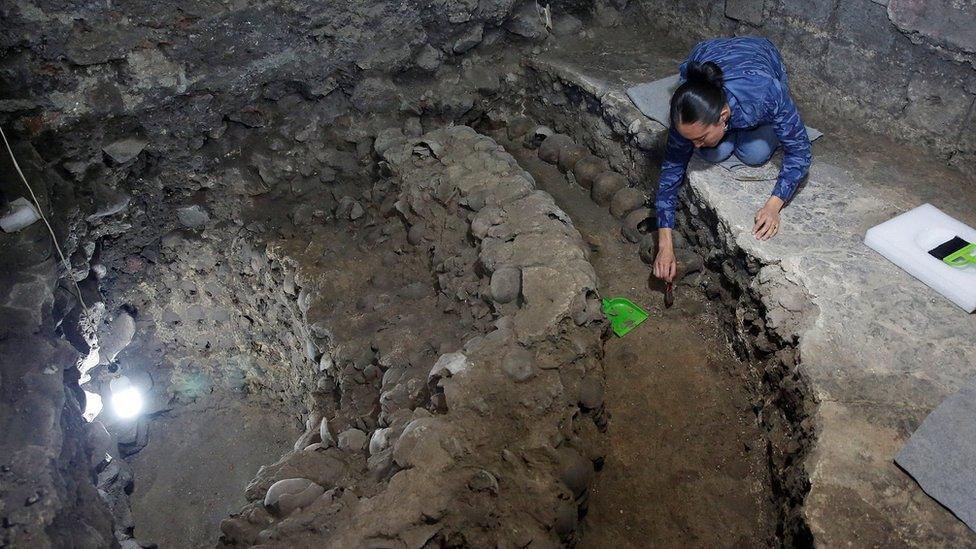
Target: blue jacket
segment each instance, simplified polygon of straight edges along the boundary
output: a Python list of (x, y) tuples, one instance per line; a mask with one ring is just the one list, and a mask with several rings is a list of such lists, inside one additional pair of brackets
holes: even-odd
[[(784, 150), (783, 165), (772, 193), (786, 201), (790, 199), (808, 170), (811, 160), (811, 147), (806, 131), (788, 91), (786, 73), (781, 57), (773, 44), (765, 38), (739, 37), (714, 39), (699, 43), (680, 67), (680, 77), (683, 82), (689, 62), (715, 62), (723, 71), (725, 92), (731, 112), (729, 129), (750, 129), (761, 125), (772, 124)], [(668, 135), (665, 159), (662, 165), (657, 195), (655, 203), (659, 227), (673, 227), (680, 188), (685, 176), (687, 165), (694, 151), (693, 143), (681, 136), (672, 125)]]

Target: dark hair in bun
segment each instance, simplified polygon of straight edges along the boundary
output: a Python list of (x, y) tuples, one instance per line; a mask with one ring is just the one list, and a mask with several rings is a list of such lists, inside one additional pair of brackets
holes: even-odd
[(723, 86), (723, 73), (720, 67), (713, 62), (689, 63), (686, 68), (686, 81), (676, 89), (671, 99), (670, 108), (671, 125), (680, 123), (691, 124), (699, 122), (705, 124), (713, 124), (718, 123), (722, 108), (726, 105), (726, 96)]

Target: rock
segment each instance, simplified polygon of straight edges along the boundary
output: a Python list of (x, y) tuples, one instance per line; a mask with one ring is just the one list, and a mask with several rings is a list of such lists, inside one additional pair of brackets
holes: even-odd
[(566, 36), (576, 34), (582, 29), (582, 22), (574, 16), (569, 14), (564, 14), (557, 17), (553, 23), (552, 32), (557, 36)]
[(574, 317), (574, 321), (577, 325), (582, 326), (594, 322), (602, 320), (605, 318), (600, 300), (594, 298), (592, 299), (587, 299), (586, 304)]
[(366, 113), (379, 113), (393, 111), (399, 104), (399, 94), (395, 85), (389, 80), (376, 77), (368, 77), (360, 81), (352, 91), (350, 101), (357, 110)]
[(369, 454), (372, 456), (377, 454), (388, 448), (390, 444), (390, 439), (392, 435), (392, 429), (387, 427), (388, 428), (382, 428), (375, 430), (370, 438), (368, 447), (369, 449)]
[(241, 518), (234, 517), (232, 518), (226, 518), (221, 521), (219, 525), (223, 540), (225, 542), (240, 544), (245, 544), (253, 539), (253, 527)]
[(404, 122), (403, 132), (406, 136), (413, 137), (420, 137), (423, 133), (423, 128), (420, 119), (417, 117), (409, 117)]
[(604, 387), (603, 382), (598, 376), (592, 375), (588, 375), (581, 380), (580, 387), (580, 393), (579, 402), (583, 407), (591, 410), (599, 408), (603, 404), (604, 398)]
[(556, 510), (555, 522), (553, 526), (555, 532), (563, 538), (567, 538), (576, 530), (578, 518), (578, 512), (577, 507), (574, 503), (567, 501), (559, 501)]
[(417, 158), (440, 158), (443, 153), (443, 145), (437, 141), (432, 139), (422, 139), (413, 146), (411, 151), (413, 156)]
[(350, 196), (344, 196), (339, 201), (336, 207), (334, 214), (337, 219), (347, 219), (354, 220), (359, 218), (364, 214), (364, 210), (361, 204)]
[(406, 549), (421, 549), (425, 547), (430, 547), (427, 542), (442, 529), (443, 525), (439, 523), (433, 524), (422, 524), (405, 529), (399, 533), (399, 537), (406, 545)]
[(494, 475), (483, 469), (476, 472), (468, 481), (468, 486), (472, 491), (479, 492), (486, 491), (496, 495), (498, 494), (498, 482)]
[(308, 479), (302, 478), (291, 478), (277, 481), (269, 489), (265, 496), (264, 505), (277, 514), (284, 516), (299, 508), (306, 506), (314, 501), (325, 492), (323, 487)]
[(228, 114), (227, 119), (236, 122), (250, 128), (257, 128), (265, 126), (265, 115), (258, 107), (252, 106), (247, 106), (240, 110)]
[(508, 139), (514, 141), (524, 136), (536, 125), (532, 120), (526, 117), (521, 116), (515, 118), (509, 122), (506, 132)]
[(704, 266), (704, 261), (702, 257), (693, 251), (686, 249), (675, 249), (675, 255), (677, 266), (677, 273), (679, 278), (683, 278), (688, 275), (702, 270)]
[(520, 269), (512, 267), (503, 267), (498, 269), (492, 274), (490, 284), (490, 289), (493, 300), (498, 303), (509, 303), (517, 299), (521, 289), (521, 273)]
[(121, 312), (99, 332), (100, 347), (99, 352), (100, 364), (108, 364), (113, 361), (120, 352), (127, 347), (132, 340), (136, 327), (134, 319), (128, 312)]
[(533, 40), (537, 40), (545, 37), (548, 33), (537, 3), (535, 2), (525, 2), (518, 8), (504, 24), (504, 28), (508, 31), (516, 35)]
[(357, 452), (362, 450), (366, 447), (369, 440), (368, 436), (361, 430), (353, 428), (354, 429), (349, 429), (339, 434), (337, 446), (342, 450)]
[(373, 143), (373, 147), (377, 155), (381, 156), (395, 143), (404, 138), (404, 132), (399, 128), (388, 128), (378, 133)]
[(684, 248), (688, 248), (688, 243), (686, 239), (682, 233), (677, 230), (672, 230), (672, 237), (673, 245), (675, 249)]
[(7, 212), (0, 220), (0, 226), (4, 232), (10, 233), (19, 231), (28, 227), (40, 219), (40, 216), (35, 206), (24, 197), (19, 197), (9, 203), (5, 209)]
[(641, 207), (631, 212), (623, 219), (622, 223), (621, 232), (628, 241), (636, 243), (640, 240), (642, 234), (646, 234), (649, 230), (653, 229), (653, 219), (651, 210), (645, 207)]
[(210, 217), (206, 210), (201, 205), (191, 205), (177, 208), (177, 216), (180, 223), (185, 227), (193, 229), (201, 227), (209, 223)]
[(500, 82), (497, 70), (493, 67), (482, 64), (473, 64), (464, 69), (464, 79), (473, 88), (481, 92), (490, 94), (499, 91)]
[(558, 162), (558, 167), (563, 173), (571, 171), (577, 162), (584, 157), (590, 155), (589, 149), (582, 145), (576, 144), (562, 148), (559, 153)]
[(320, 423), (319, 429), (320, 439), (324, 445), (328, 446), (335, 445), (336, 439), (327, 419), (323, 417)]
[(524, 134), (522, 142), (523, 146), (529, 149), (534, 150), (538, 148), (545, 139), (555, 134), (555, 131), (547, 126), (539, 125), (528, 132)]
[(103, 217), (111, 216), (124, 210), (128, 207), (130, 200), (129, 195), (121, 191), (109, 187), (100, 181), (96, 181), (94, 185), (93, 201), (95, 208), (95, 212), (87, 216), (86, 220), (91, 221)]
[(124, 164), (136, 158), (147, 146), (148, 142), (140, 138), (125, 138), (103, 147), (103, 152), (107, 155), (117, 164)]
[(450, 353), (442, 354), (432, 368), (428, 376), (428, 380), (434, 377), (449, 377), (460, 373), (466, 370), (470, 365), (466, 355), (461, 352)]
[(87, 425), (87, 431), (86, 433), (88, 445), (91, 451), (90, 458), (91, 456), (90, 464), (93, 469), (105, 460), (107, 455), (112, 456), (118, 456), (118, 448), (102, 422), (98, 421), (93, 421)]
[(419, 223), (412, 226), (409, 230), (407, 235), (407, 239), (409, 243), (413, 245), (417, 245), (421, 244), (424, 240), (426, 233), (426, 229), (425, 225)]
[(358, 202), (354, 202), (350, 208), (348, 216), (350, 220), (356, 220), (362, 217), (365, 213), (363, 206)]
[(516, 382), (521, 382), (526, 381), (534, 377), (537, 372), (535, 365), (535, 358), (531, 352), (521, 347), (517, 347), (509, 351), (502, 360), (502, 368), (503, 372)]
[(317, 442), (318, 433), (314, 432), (306, 431), (297, 439), (293, 445), (293, 451), (300, 451), (308, 446)]
[(563, 149), (575, 144), (570, 136), (563, 134), (554, 134), (543, 141), (538, 150), (539, 158), (548, 163), (555, 165), (558, 161), (560, 153)]
[(585, 492), (591, 481), (593, 476), (593, 470), (592, 463), (573, 448), (567, 447), (562, 447), (557, 450), (560, 472), (560, 478), (573, 493), (577, 498)]
[(425, 44), (418, 53), (415, 59), (417, 66), (423, 70), (430, 72), (434, 72), (443, 63), (443, 53), (433, 47), (429, 44)]
[(494, 226), (503, 222), (505, 218), (503, 210), (495, 207), (481, 209), (472, 221), (471, 226), (471, 234), (480, 240), (485, 238), (489, 230)]
[(624, 176), (618, 173), (611, 171), (605, 171), (595, 178), (591, 190), (591, 198), (598, 204), (602, 206), (608, 205), (617, 191), (627, 186), (628, 182)]
[(422, 467), (429, 471), (436, 471), (443, 470), (455, 460), (446, 449), (448, 440), (448, 425), (438, 417), (421, 417), (408, 423), (400, 436), (394, 444), (393, 453), (394, 460), (402, 467)]
[(645, 205), (646, 198), (643, 192), (638, 189), (631, 187), (626, 187), (619, 190), (614, 194), (610, 204), (610, 212), (615, 218), (620, 219), (624, 218), (630, 212)]
[(573, 168), (573, 173), (578, 185), (586, 189), (590, 189), (597, 177), (608, 169), (606, 162), (600, 157), (593, 155), (587, 155), (577, 161)]
[(762, 0), (726, 0), (725, 5), (725, 15), (729, 18), (734, 20), (743, 21), (756, 25), (761, 25), (763, 21), (763, 8), (764, 4)]
[(621, 24), (621, 14), (614, 6), (601, 2), (596, 2), (594, 8), (594, 19), (600, 27), (615, 27)]
[(460, 36), (453, 46), (454, 53), (459, 54), (466, 52), (478, 44), (482, 41), (484, 28), (482, 24), (478, 23)]

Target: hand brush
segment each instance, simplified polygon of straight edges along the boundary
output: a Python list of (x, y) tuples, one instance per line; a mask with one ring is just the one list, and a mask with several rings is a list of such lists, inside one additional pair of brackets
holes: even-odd
[(953, 267), (964, 267), (970, 264), (976, 264), (976, 244), (968, 242), (960, 237), (956, 236), (951, 239), (928, 251), (928, 253), (934, 257)]

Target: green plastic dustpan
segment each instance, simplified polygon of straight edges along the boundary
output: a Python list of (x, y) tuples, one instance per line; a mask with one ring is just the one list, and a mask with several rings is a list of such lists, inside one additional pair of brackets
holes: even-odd
[(614, 333), (619, 337), (624, 336), (643, 322), (648, 318), (648, 313), (626, 298), (603, 298), (602, 303), (603, 311), (611, 321), (611, 327)]

